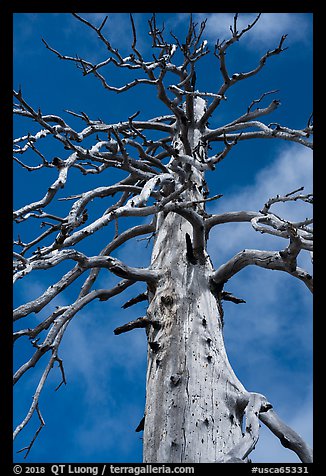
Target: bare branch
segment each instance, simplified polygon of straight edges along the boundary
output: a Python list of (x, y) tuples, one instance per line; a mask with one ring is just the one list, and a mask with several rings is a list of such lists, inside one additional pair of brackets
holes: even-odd
[(73, 269), (68, 272), (56, 283), (51, 285), (42, 295), (37, 298), (22, 305), (15, 309), (13, 313), (13, 317), (14, 321), (15, 321), (26, 316), (32, 312), (37, 313), (41, 310), (53, 299), (65, 289), (83, 273), (84, 269), (77, 264)]
[[(14, 439), (18, 434), (27, 424), (33, 415), (34, 411), (39, 408), (38, 407), (40, 394), (44, 386), (49, 373), (52, 368), (56, 358), (57, 349), (54, 349), (51, 357), (42, 375), (35, 392), (32, 403), (27, 414), (25, 418), (16, 428), (13, 435)], [(41, 427), (37, 432), (31, 444), (28, 448), (28, 453), (37, 436), (39, 432), (44, 425), (44, 422), (41, 418), (38, 410), (37, 411), (40, 418), (41, 423)], [(62, 336), (62, 331), (61, 331), (56, 342), (58, 345)]]
[(276, 236), (290, 239), (290, 245), (280, 254), (284, 259), (287, 257), (289, 265), (292, 258), (292, 268), (295, 269), (296, 263), (296, 257), (302, 248), (311, 252), (313, 248), (313, 230), (307, 227), (308, 224), (312, 223), (312, 219), (307, 219), (302, 222), (297, 223), (282, 219), (274, 214), (270, 213), (270, 208), (274, 203), (300, 200), (309, 203), (313, 202), (312, 194), (303, 195), (296, 193), (303, 190), (303, 186), (283, 196), (278, 195), (268, 200), (260, 212), (245, 211), (237, 212), (228, 212), (223, 214), (208, 217), (205, 221), (206, 232), (208, 233), (212, 227), (218, 224), (232, 222), (243, 222), (250, 221), (254, 229), (262, 233), (267, 233)]
[(254, 218), (260, 216), (260, 213), (255, 211), (236, 211), (232, 212), (228, 212), (220, 214), (209, 216), (205, 221), (205, 227), (208, 233), (214, 226), (221, 224), (227, 223), (242, 222), (250, 222)]
[[(134, 280), (127, 280), (129, 279), (121, 281), (115, 286), (109, 290), (103, 289), (96, 290), (89, 293), (86, 296), (79, 298), (62, 313), (58, 316), (56, 318), (54, 322), (42, 344), (34, 343), (34, 345), (37, 349), (33, 356), (16, 371), (13, 378), (13, 383), (16, 384), (21, 377), (31, 368), (34, 367), (41, 357), (47, 352), (52, 349), (53, 352), (50, 360), (43, 375), (40, 389), (42, 389), (49, 372), (52, 367), (53, 363), (56, 359), (56, 352), (66, 327), (74, 316), (84, 307), (95, 299), (99, 299), (101, 301), (105, 301), (120, 293), (135, 282)], [(26, 422), (22, 427), (18, 426), (15, 435), (26, 425), (32, 415), (31, 414)], [(35, 404), (33, 407), (32, 414), (35, 409), (36, 401), (32, 400)], [(38, 400), (39, 394), (35, 394)]]
[[(141, 225), (130, 228), (125, 231), (115, 238), (101, 251), (100, 256), (107, 256), (113, 251), (128, 240), (140, 235), (149, 233), (154, 231), (156, 229), (153, 222), (147, 225)], [(99, 273), (101, 268), (92, 268), (90, 274), (81, 287), (79, 297), (85, 296), (89, 291), (91, 287), (94, 283)]]
[(303, 463), (313, 463), (313, 452), (301, 437), (292, 429), (283, 422), (276, 413), (272, 407), (266, 411), (259, 414), (259, 418), (280, 440), (281, 444), (285, 447), (290, 449), (295, 452)]
[(123, 305), (122, 306), (123, 309), (125, 309), (134, 305), (140, 302), (147, 301), (148, 299), (148, 293), (146, 292), (144, 293), (142, 293), (137, 296), (136, 297), (129, 300)]
[(112, 48), (110, 42), (106, 39), (102, 33), (102, 30), (108, 18), (108, 16), (105, 17), (102, 22), (99, 28), (97, 28), (85, 19), (83, 18), (79, 15), (75, 13), (72, 13), (73, 16), (81, 22), (83, 23), (96, 32), (99, 38), (105, 45), (108, 50), (116, 57), (119, 62), (123, 62), (123, 60), (117, 49)]
[[(313, 143), (304, 139), (308, 135), (302, 130), (293, 130), (281, 128), (281, 127), (274, 129), (266, 125), (259, 121), (252, 121), (238, 122), (236, 120), (230, 125), (221, 127), (215, 130), (209, 130), (203, 135), (202, 139), (205, 141), (218, 141), (233, 140), (235, 139), (240, 140), (257, 139), (255, 138), (264, 139), (274, 139), (276, 138), (292, 142), (297, 142), (313, 150)], [(250, 131), (252, 132), (244, 132), (238, 136), (229, 132), (242, 130), (247, 128), (256, 128), (260, 130)]]
[[(134, 202), (134, 199), (130, 199), (127, 204), (97, 219), (91, 224), (76, 232), (64, 239), (60, 246), (65, 247), (72, 246), (107, 225), (112, 221), (122, 216), (148, 216), (156, 213), (161, 210), (171, 201), (177, 198), (185, 188), (185, 186), (181, 186), (165, 198), (156, 204), (148, 206), (138, 207), (134, 206), (135, 202), (141, 203), (141, 199), (138, 197)], [(50, 252), (58, 247), (54, 245), (45, 248), (43, 254)]]
[[(53, 294), (59, 292), (79, 276), (85, 269), (102, 267), (110, 270), (118, 276), (130, 279), (144, 281), (154, 281), (157, 277), (156, 272), (145, 269), (130, 267), (115, 258), (108, 256), (100, 256), (88, 257), (82, 253), (72, 249), (57, 251), (56, 250), (45, 257), (30, 262), (26, 268), (15, 275), (15, 280), (19, 279), (25, 276), (33, 270), (39, 269), (48, 269), (59, 264), (65, 260), (70, 259), (79, 262), (79, 268), (75, 268), (61, 279), (57, 284), (57, 288), (51, 289), (41, 301), (45, 299), (54, 298)], [(43, 302), (39, 302), (39, 306), (45, 303)]]
[(219, 267), (218, 270), (211, 274), (211, 279), (216, 283), (220, 283), (225, 282), (245, 267), (251, 265), (255, 265), (263, 268), (282, 271), (286, 272), (299, 279), (304, 282), (304, 283), (312, 293), (313, 287), (313, 283), (312, 276), (304, 270), (299, 267), (293, 268), (292, 262), (289, 262), (289, 258), (285, 253), (274, 251), (248, 250), (245, 249), (237, 254), (224, 264)]
[(158, 279), (158, 273), (154, 270), (129, 267), (116, 258), (106, 257), (98, 257), (93, 267), (98, 267), (102, 262), (107, 263), (107, 267), (116, 275), (125, 279), (133, 280), (137, 281), (154, 282)]
[(230, 292), (222, 291), (221, 295), (221, 299), (225, 301), (229, 301), (235, 303), (235, 304), (246, 303), (246, 301), (240, 298), (238, 298), (231, 294)]
[(265, 93), (257, 100), (252, 101), (252, 102), (248, 108), (247, 113), (241, 116), (235, 120), (225, 126), (226, 131), (228, 129), (227, 128), (235, 124), (253, 120), (257, 118), (271, 113), (277, 109), (280, 104), (280, 101), (275, 99), (268, 106), (264, 108), (258, 108), (251, 112), (251, 108), (253, 104), (259, 102), (265, 95), (270, 94), (275, 92), (277, 91), (271, 91), (267, 93)]
[[(278, 46), (274, 50), (269, 50), (260, 58), (258, 66), (249, 72), (243, 73), (235, 73), (230, 77), (226, 67), (225, 54), (226, 49), (236, 41), (238, 41), (242, 35), (251, 29), (258, 20), (260, 16), (260, 13), (254, 21), (239, 33), (234, 28), (232, 36), (229, 40), (221, 42), (222, 43), (217, 42), (215, 48), (215, 56), (217, 56), (220, 62), (220, 68), (224, 81), (217, 94), (224, 96), (227, 89), (237, 82), (248, 78), (258, 73), (264, 66), (268, 58), (281, 53), (286, 50), (283, 45), (287, 35), (282, 36)], [(214, 111), (219, 106), (221, 99), (219, 98), (215, 98), (208, 107), (206, 112), (203, 116), (200, 121), (201, 126), (205, 125), (207, 121)]]
[(58, 191), (59, 189), (63, 188), (67, 180), (68, 171), (71, 166), (75, 163), (78, 157), (76, 153), (73, 153), (65, 162), (65, 164), (59, 171), (57, 180), (48, 188), (47, 192), (42, 199), (36, 202), (26, 205), (15, 212), (13, 214), (14, 219), (18, 218), (22, 218), (25, 214), (32, 210), (36, 210), (45, 207), (51, 201)]
[(305, 187), (301, 187), (283, 196), (278, 195), (275, 197), (270, 198), (265, 204), (261, 211), (261, 213), (266, 214), (269, 212), (271, 206), (275, 203), (301, 200), (308, 203), (313, 203), (313, 195), (311, 194), (298, 194), (296, 193), (302, 191)]
[(225, 456), (221, 462), (226, 463), (243, 463), (245, 459), (255, 447), (259, 437), (259, 420), (263, 422), (280, 440), (283, 446), (290, 449), (295, 452), (303, 463), (313, 463), (313, 452), (300, 436), (280, 419), (274, 410), (272, 405), (268, 402), (265, 396), (257, 393), (251, 392), (245, 410), (246, 419), (245, 432), (241, 441)]
[(37, 403), (36, 407), (36, 411), (40, 422), (40, 425), (36, 431), (36, 432), (30, 443), (27, 447), (25, 447), (18, 451), (18, 453), (25, 451), (26, 451), (25, 456), (24, 454), (24, 459), (26, 459), (32, 447), (40, 432), (45, 425), (44, 419), (43, 418), (39, 409), (39, 405)]
[(55, 389), (56, 392), (62, 385), (67, 383), (65, 373), (62, 358), (61, 360), (58, 356), (56, 359), (57, 361), (61, 372), (62, 378), (61, 382), (59, 383)]
[(145, 328), (149, 326), (153, 326), (155, 329), (159, 329), (160, 325), (157, 321), (153, 321), (146, 317), (141, 317), (137, 319), (132, 321), (128, 323), (114, 329), (114, 334), (117, 335), (127, 332), (136, 328)]
[(277, 92), (279, 92), (279, 90), (273, 90), (266, 92), (262, 94), (259, 98), (252, 101), (247, 110), (247, 113), (249, 113), (254, 104), (257, 104), (261, 102), (267, 95), (274, 94)]
[(293, 239), (294, 234), (296, 235), (297, 239), (298, 246), (300, 246), (300, 249), (305, 249), (312, 252), (313, 244), (313, 234), (312, 230), (307, 230), (301, 226), (301, 223), (296, 224), (282, 219), (273, 214), (269, 213), (269, 214), (257, 216), (251, 219), (251, 223), (254, 229), (262, 233), (267, 233), (276, 236), (280, 237)]

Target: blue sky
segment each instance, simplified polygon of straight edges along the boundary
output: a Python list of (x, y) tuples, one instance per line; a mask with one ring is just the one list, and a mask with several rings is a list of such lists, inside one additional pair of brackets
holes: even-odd
[[(112, 334), (115, 327), (146, 313), (144, 303), (122, 311), (120, 305), (145, 288), (139, 284), (108, 302), (91, 304), (73, 319), (63, 340), (60, 356), (64, 362), (67, 384), (54, 392), (60, 380), (60, 370), (53, 368), (40, 400), (40, 408), (46, 423), (28, 458), (28, 462), (141, 462), (142, 445), (141, 434), (134, 431), (143, 415), (145, 398), (146, 340), (142, 329), (118, 336)], [(237, 375), (248, 390), (265, 394), (281, 417), (312, 445), (312, 300), (307, 287), (284, 273), (248, 267), (229, 281), (227, 290), (246, 300), (248, 304), (238, 305), (225, 303), (225, 341), (229, 358)], [(119, 96), (104, 90), (95, 78), (83, 77), (74, 65), (60, 60), (45, 48), (42, 37), (54, 48), (67, 55), (78, 55), (95, 62), (106, 58), (106, 52), (93, 33), (69, 14), (17, 13), (14, 17), (14, 88), (21, 86), (24, 97), (35, 109), (41, 107), (42, 112), (60, 115), (75, 128), (81, 129), (84, 125), (63, 110), (84, 111), (94, 120), (99, 117), (108, 123), (119, 122), (140, 109), (140, 118), (144, 119), (168, 112), (156, 100), (154, 91), (142, 86)], [(234, 86), (210, 123), (211, 127), (226, 123), (244, 113), (251, 101), (267, 91), (279, 89), (275, 96), (282, 104), (265, 122), (278, 122), (291, 128), (304, 128), (312, 111), (312, 14), (288, 13), (266, 13), (249, 33), (229, 51), (227, 59), (231, 72), (245, 71), (254, 67), (265, 52), (277, 46), (282, 34), (287, 33), (286, 52), (270, 59), (259, 75)], [(240, 142), (207, 178), (212, 195), (222, 192), (223, 198), (207, 208), (210, 214), (243, 209), (259, 210), (270, 196), (287, 193), (304, 185), (307, 193), (312, 192), (312, 152), (298, 144), (276, 141), (255, 140)], [(243, 248), (280, 249), (286, 245), (284, 240), (256, 233), (249, 224), (228, 224), (217, 227), (211, 234), (209, 251), (216, 268)], [(55, 177), (53, 169), (30, 173), (14, 164), (14, 200), (16, 208), (40, 198)], [(14, 304), (19, 305), (39, 295), (66, 271), (65, 264), (50, 272), (41, 272), (19, 281)], [(259, 462), (298, 462), (297, 455), (283, 448), (270, 431), (261, 427), (261, 436), (251, 460)], [(46, 363), (42, 358), (38, 367), (28, 372), (18, 384), (14, 394), (14, 423), (19, 424), (29, 408), (39, 377)], [(118, 45), (122, 55), (130, 53), (131, 30), (128, 13), (108, 13), (109, 19), (105, 28), (112, 45)], [(224, 13), (194, 14), (198, 22), (207, 17), (205, 37), (213, 50), (216, 39), (227, 38), (233, 14)], [(215, 92), (221, 81), (216, 58), (209, 54), (202, 59), (197, 75), (197, 88)], [(150, 249), (144, 241), (132, 240), (114, 254), (130, 265), (146, 266), (150, 259)], [(74, 171), (68, 185), (60, 196), (81, 192), (112, 181), (116, 175), (84, 176)], [(165, 21), (165, 30), (184, 35), (188, 24), (188, 15), (183, 13), (160, 13), (157, 22)], [(288, 203), (275, 207), (275, 212), (290, 219), (299, 220), (311, 215), (311, 210), (299, 203)], [(134, 14), (138, 35), (138, 46), (148, 58), (151, 54), (146, 30), (148, 14)], [(28, 444), (39, 423), (34, 416), (28, 427), (20, 433), (15, 444), (15, 452)], [(114, 228), (108, 227), (89, 243), (89, 254), (96, 254), (103, 248)], [(22, 338), (15, 349), (15, 365), (19, 367), (33, 349)], [(64, 292), (51, 305), (66, 305), (73, 301), (81, 279)], [(45, 139), (42, 151), (49, 159), (56, 155), (66, 158), (68, 152)], [(15, 126), (15, 137), (37, 130), (37, 126), (21, 118)], [(34, 325), (52, 311), (46, 308), (38, 314), (26, 318), (22, 326)], [(109, 68), (107, 74), (112, 84), (119, 86), (126, 82), (121, 73)], [(17, 230), (25, 240), (38, 230), (38, 223), (30, 226), (20, 225)], [(98, 287), (111, 287), (118, 279), (102, 272)], [(97, 216), (109, 205), (95, 201), (90, 212)], [(99, 25), (106, 13), (83, 14)], [(305, 253), (300, 260), (302, 267), (311, 270), (310, 256)], [(255, 14), (240, 14), (240, 25), (246, 26)], [(23, 455), (14, 453), (14, 461), (23, 461)], [(60, 203), (62, 216), (68, 204)], [(131, 221), (119, 224), (123, 230)], [(87, 251), (82, 243), (79, 249)]]

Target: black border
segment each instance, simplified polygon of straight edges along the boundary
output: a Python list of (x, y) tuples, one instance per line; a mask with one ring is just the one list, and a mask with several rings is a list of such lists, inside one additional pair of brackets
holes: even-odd
[[(0, 130), (2, 181), (0, 186), (1, 200), (0, 217), (0, 240), (1, 285), (0, 352), (0, 380), (2, 384), (1, 399), (1, 417), (0, 444), (1, 458), (0, 467), (4, 474), (13, 474), (12, 427), (12, 416), (13, 410), (11, 380), (12, 376), (12, 324), (8, 314), (11, 314), (12, 304), (11, 266), (12, 238), (11, 212), (12, 208), (13, 182), (11, 162), (12, 120), (13, 54), (13, 13), (45, 12), (64, 13), (69, 11), (94, 12), (90, 7), (90, 2), (81, 1), (67, 2), (62, 6), (57, 2), (42, 4), (36, 0), (24, 1), (14, 1), (0, 4), (1, 85), (1, 126)], [(320, 351), (322, 347), (323, 333), (321, 328), (322, 284), (320, 277), (323, 269), (321, 248), (322, 242), (322, 217), (325, 212), (322, 207), (323, 169), (323, 152), (321, 148), (321, 137), (322, 102), (325, 95), (317, 83), (324, 83), (323, 58), (325, 54), (323, 47), (323, 19), (321, 2), (309, 1), (256, 2), (252, 1), (243, 2), (235, 1), (230, 4), (226, 2), (217, 5), (213, 2), (209, 2), (207, 12), (213, 12), (217, 8), (222, 12), (235, 11), (246, 13), (254, 11), (289, 13), (314, 13), (314, 112), (316, 128), (315, 136), (316, 140), (314, 175), (315, 202), (314, 209), (315, 220), (316, 248), (314, 264), (315, 285), (314, 304), (314, 453), (314, 463), (308, 465), (298, 464), (245, 464), (240, 473), (251, 474), (252, 465), (259, 468), (271, 468), (307, 466), (311, 475), (321, 465), (323, 452), (323, 427), (321, 419), (324, 413), (324, 403), (322, 399), (322, 381), (321, 374), (325, 372)], [(129, 6), (131, 11), (137, 6), (137, 12), (152, 12), (153, 2), (139, 2), (130, 4), (125, 3), (98, 5), (97, 10), (109, 10), (115, 12), (125, 12)], [(170, 7), (167, 1), (161, 1), (154, 10), (160, 12), (183, 12), (190, 4), (174, 2)], [(52, 474), (50, 470), (51, 463), (27, 464), (21, 464), (25, 475), (26, 467), (30, 466), (47, 468), (45, 474)], [(201, 469), (215, 469), (215, 464), (197, 464), (185, 466), (195, 466), (195, 474)], [(112, 466), (144, 466), (144, 464), (128, 464), (120, 463)], [(100, 475), (103, 464), (89, 463), (93, 467), (98, 466)], [(87, 465), (70, 463), (76, 467), (84, 467)], [(227, 468), (223, 467), (223, 474), (227, 473)], [(117, 8), (118, 4), (126, 9)], [(231, 472), (237, 469), (231, 467)]]

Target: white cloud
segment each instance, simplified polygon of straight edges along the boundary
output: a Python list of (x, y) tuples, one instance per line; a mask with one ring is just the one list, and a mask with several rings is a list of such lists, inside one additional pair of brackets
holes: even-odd
[(115, 408), (114, 405), (108, 404), (99, 411), (99, 407), (90, 404), (86, 411), (85, 416), (80, 426), (76, 429), (75, 438), (75, 442), (80, 449), (82, 455), (81, 460), (88, 461), (93, 458), (96, 453), (106, 454), (105, 459), (101, 456), (103, 461), (116, 461), (116, 455), (120, 454), (120, 462), (130, 461), (130, 454), (141, 453), (142, 442), (139, 434), (135, 434), (135, 429), (138, 425), (141, 418), (143, 409), (137, 408), (134, 404), (126, 402), (123, 407)]
[[(280, 154), (273, 163), (260, 171), (251, 185), (234, 191), (230, 197), (226, 196), (219, 200), (216, 205), (208, 207), (209, 213), (215, 214), (240, 210), (251, 210), (256, 211), (260, 210), (268, 199), (277, 195), (284, 195), (297, 189), (302, 186), (306, 187), (302, 193), (312, 193), (312, 151), (292, 145), (281, 149)], [(245, 248), (272, 249), (280, 249), (279, 246), (286, 246), (286, 241), (283, 239), (255, 232), (249, 223), (235, 223), (218, 226), (211, 232), (209, 245), (212, 258), (220, 264), (222, 259)], [(285, 219), (296, 221), (304, 219), (312, 214), (311, 205), (304, 202), (287, 202), (273, 205), (271, 211)]]
[(124, 379), (135, 381), (139, 376), (139, 371), (142, 372), (146, 356), (146, 339), (143, 329), (137, 330), (130, 333), (116, 336), (113, 332), (114, 328), (135, 318), (129, 310), (122, 311), (113, 304), (106, 308), (104, 303), (93, 303), (81, 312), (78, 319), (74, 319), (68, 328), (64, 337), (61, 348), (61, 356), (64, 361), (68, 381), (76, 379), (77, 383), (82, 380), (85, 391), (86, 398), (99, 403), (108, 399), (112, 401), (114, 397), (111, 386), (114, 372), (120, 372)]
[[(47, 283), (45, 279), (42, 281), (35, 277), (32, 272), (31, 274), (25, 277), (21, 281), (17, 283), (17, 289), (15, 289), (14, 297), (16, 302), (14, 307), (16, 308), (23, 304), (30, 302), (44, 294), (48, 287), (57, 280), (53, 277), (51, 282)], [(57, 306), (65, 306), (69, 304), (69, 297), (67, 300), (67, 291), (63, 291), (55, 297), (52, 301), (37, 313), (32, 313), (26, 318), (32, 320), (29, 322), (41, 322), (55, 310)], [(48, 281), (50, 279), (50, 275), (45, 277)]]
[(77, 317), (73, 321), (67, 330), (62, 343), (60, 355), (64, 363), (68, 386), (80, 393), (79, 403), (82, 415), (74, 431), (74, 443), (80, 455), (79, 462), (96, 461), (97, 455), (106, 455), (105, 460), (115, 461), (117, 453), (123, 461), (131, 461), (132, 455), (141, 453), (141, 441), (134, 431), (143, 416), (145, 399), (146, 354), (147, 350), (146, 336), (143, 329), (116, 336), (113, 332), (114, 328), (135, 318), (133, 310), (121, 310), (120, 305), (112, 300), (109, 305), (93, 303)]
[(313, 414), (313, 400), (312, 387), (310, 387), (307, 392), (307, 396), (303, 403), (289, 420), (289, 425), (297, 431), (300, 436), (304, 437), (304, 438), (308, 445), (313, 446), (313, 428), (312, 424)]
[[(288, 34), (288, 42), (292, 43), (295, 42), (307, 43), (311, 32), (311, 14), (293, 13), (263, 13), (258, 21), (250, 31), (246, 35), (247, 40), (244, 42), (248, 47), (256, 49), (267, 46), (271, 48), (275, 42), (275, 48), (283, 34)], [(221, 40), (230, 38), (230, 32), (229, 27), (233, 25), (234, 13), (213, 13), (209, 14), (196, 14), (200, 20), (207, 18), (206, 34), (209, 39), (215, 43), (218, 38)], [(245, 28), (248, 24), (253, 22), (257, 14), (253, 13), (240, 13), (238, 19), (238, 30)]]

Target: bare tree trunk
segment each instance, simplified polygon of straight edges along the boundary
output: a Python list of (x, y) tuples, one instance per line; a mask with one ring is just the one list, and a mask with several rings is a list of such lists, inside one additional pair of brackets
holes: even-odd
[(247, 402), (244, 397), (242, 406), (239, 399), (246, 392), (231, 368), (224, 348), (222, 324), (217, 303), (209, 288), (209, 274), (212, 270), (209, 258), (204, 264), (193, 264), (187, 259), (185, 233), (190, 232), (188, 224), (184, 219), (173, 214), (169, 214), (161, 226), (154, 248), (152, 266), (164, 269), (164, 276), (159, 282), (148, 310), (148, 316), (162, 325), (159, 330), (151, 328), (148, 334), (149, 344), (143, 458), (145, 462), (214, 462), (233, 448), (242, 439), (242, 414)]
[[(159, 323), (160, 327), (152, 325), (148, 330), (148, 359), (143, 458), (144, 462), (215, 462), (237, 445), (242, 437), (242, 424), (243, 410), (247, 403), (246, 391), (235, 375), (228, 361), (223, 340), (223, 325), (219, 304), (210, 289), (210, 275), (213, 270), (209, 257), (204, 249), (202, 253), (202, 259), (196, 260), (193, 247), (193, 229), (188, 220), (174, 213), (170, 213), (166, 216), (162, 212), (158, 219), (156, 238), (152, 255), (151, 268), (163, 271), (162, 276), (155, 289), (150, 289), (150, 304), (148, 310), (149, 319)], [(192, 181), (197, 184), (185, 199), (194, 201), (203, 199), (201, 183), (203, 178), (198, 170), (192, 170)], [(196, 147), (200, 136), (199, 131), (188, 134), (192, 148)]]

